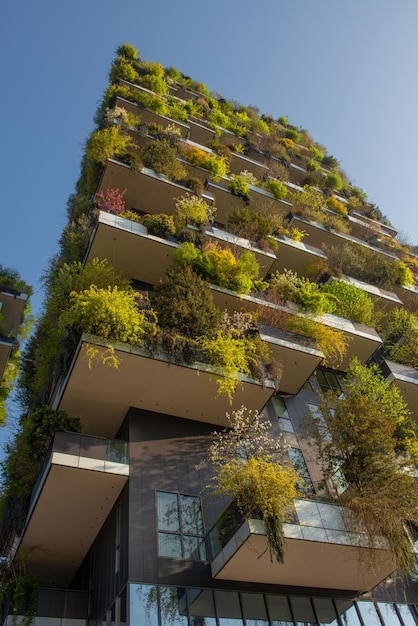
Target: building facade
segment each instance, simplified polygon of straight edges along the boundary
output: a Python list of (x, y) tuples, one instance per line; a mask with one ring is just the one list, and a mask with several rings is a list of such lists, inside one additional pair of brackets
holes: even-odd
[[(35, 481), (20, 529), (3, 534), (4, 550), (10, 563), (25, 554), (25, 570), (37, 577), (40, 587), (34, 624), (112, 624), (238, 626), (418, 624), (418, 597), (414, 580), (400, 581), (386, 542), (373, 542), (365, 531), (350, 522), (329, 479), (325, 480), (306, 427), (306, 415), (317, 415), (320, 395), (329, 390), (343, 392), (345, 374), (355, 356), (363, 364), (378, 363), (387, 382), (396, 387), (414, 415), (418, 376), (409, 358), (396, 362), (399, 345), (385, 346), (385, 321), (374, 327), (373, 316), (389, 320), (396, 310), (415, 316), (417, 291), (413, 285), (414, 250), (397, 248), (394, 228), (374, 218), (373, 209), (310, 138), (283, 119), (274, 120), (210, 94), (205, 87), (173, 70), (139, 60), (131, 46), (122, 46), (110, 72), (111, 83), (98, 114), (98, 128), (88, 141), (81, 182), (70, 206), (70, 222), (61, 241), (61, 261), (54, 276), (68, 275), (72, 263), (81, 277), (85, 268), (106, 262), (115, 274), (131, 282), (146, 339), (130, 341), (111, 329), (100, 335), (102, 308), (89, 309), (93, 291), (80, 282), (71, 284), (71, 312), (55, 321), (68, 349), (51, 376), (43, 400), (51, 408), (80, 418), (82, 432), (56, 432)], [(214, 433), (228, 426), (227, 415), (243, 407), (262, 413), (272, 438), (286, 441), (286, 462), (297, 470), (299, 493), (284, 525), (286, 543), (284, 564), (270, 558), (263, 521), (235, 516), (226, 532), (219, 523), (232, 501), (209, 490), (214, 470), (205, 462)], [(188, 291), (165, 279), (176, 268), (179, 285), (188, 266), (201, 278), (205, 296), (223, 316), (207, 341), (193, 327), (188, 314), (199, 298), (180, 309), (178, 304)], [(368, 296), (369, 319), (346, 317), (317, 305), (334, 279)], [(238, 348), (237, 334), (251, 356), (231, 371), (231, 357), (213, 356), (223, 341)], [(116, 293), (116, 287), (90, 280), (95, 296)], [(252, 322), (250, 330), (237, 331), (237, 312)], [(87, 320), (78, 311), (77, 293), (82, 294)], [(9, 604), (3, 618), (12, 624), (12, 610)], [(42, 354), (39, 347), (31, 347), (33, 358)], [(110, 323), (108, 302), (104, 316), (108, 329)], [(147, 297), (157, 314), (152, 319)], [(50, 289), (50, 303), (58, 291)]]

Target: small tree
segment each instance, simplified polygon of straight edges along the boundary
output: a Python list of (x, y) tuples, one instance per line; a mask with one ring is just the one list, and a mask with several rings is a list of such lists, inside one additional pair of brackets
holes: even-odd
[(404, 444), (407, 430), (401, 427), (410, 414), (396, 387), (392, 386), (384, 379), (377, 366), (366, 367), (355, 358), (350, 364), (345, 382), (343, 397), (335, 391), (322, 395), (319, 407), (320, 417), (310, 416), (312, 429), (318, 449), (318, 454), (325, 476), (331, 478), (338, 466), (342, 469), (347, 489), (339, 497), (342, 503), (350, 508), (361, 522), (369, 536), (372, 546), (377, 537), (384, 537), (401, 573), (406, 575), (414, 570), (415, 559), (408, 527), (418, 524), (418, 484), (410, 469), (411, 459), (407, 453), (408, 446)]
[(228, 428), (220, 432), (213, 432), (214, 440), (209, 450), (208, 461), (214, 470), (213, 489), (214, 493), (232, 498), (244, 517), (261, 517), (266, 527), (268, 545), (271, 561), (274, 557), (280, 562), (284, 561), (285, 542), (283, 524), (289, 515), (291, 504), (298, 495), (296, 485), (298, 478), (293, 468), (279, 462), (284, 449), (281, 440), (272, 437), (266, 421), (260, 418), (257, 412), (249, 410), (242, 406), (239, 410), (227, 414)]

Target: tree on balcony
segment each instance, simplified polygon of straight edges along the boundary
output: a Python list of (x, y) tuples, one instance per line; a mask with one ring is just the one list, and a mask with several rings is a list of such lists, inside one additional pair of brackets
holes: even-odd
[(318, 449), (318, 457), (326, 477), (336, 486), (335, 497), (351, 509), (370, 537), (371, 545), (375, 545), (376, 538), (384, 537), (400, 572), (405, 575), (414, 571), (415, 561), (410, 532), (418, 523), (418, 483), (411, 469), (414, 465), (418, 430), (411, 418), (408, 409), (396, 387), (390, 385), (382, 376), (377, 366), (367, 367), (354, 358), (350, 365), (345, 382), (343, 396), (338, 392), (328, 392), (322, 395), (318, 414), (307, 418)]
[(272, 438), (267, 423), (256, 413), (243, 406), (238, 410), (226, 415), (230, 426), (221, 432), (213, 432), (214, 438), (208, 454), (208, 462), (214, 468), (213, 492), (218, 495), (229, 496), (245, 518), (261, 518), (265, 524), (271, 560), (275, 557), (280, 563), (284, 562), (285, 539), (282, 525), (288, 519), (291, 504), (298, 495), (296, 487), (298, 477), (293, 468), (280, 462), (283, 451), (283, 444), (281, 440)]

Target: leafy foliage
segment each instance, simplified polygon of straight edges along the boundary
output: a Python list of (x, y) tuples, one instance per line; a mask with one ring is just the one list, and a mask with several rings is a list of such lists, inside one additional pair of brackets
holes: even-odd
[(350, 365), (345, 383), (343, 397), (334, 392), (323, 395), (319, 409), (322, 417), (313, 418), (313, 429), (318, 450), (318, 455), (326, 477), (332, 477), (336, 467), (341, 467), (347, 488), (340, 497), (342, 503), (350, 507), (360, 520), (372, 541), (381, 535), (386, 539), (399, 569), (405, 575), (414, 570), (415, 562), (408, 526), (418, 522), (418, 485), (415, 478), (409, 471), (410, 459), (396, 454), (397, 449), (405, 449), (404, 441), (397, 439), (403, 432), (398, 427), (409, 416), (409, 412), (396, 387), (391, 385), (384, 379), (377, 366), (366, 367), (355, 358)]
[(283, 523), (288, 518), (289, 510), (293, 500), (298, 495), (296, 490), (297, 476), (293, 469), (280, 463), (280, 455), (283, 451), (282, 442), (271, 437), (266, 423), (262, 421), (257, 413), (243, 407), (227, 415), (230, 428), (214, 433), (214, 440), (209, 450), (208, 460), (215, 471), (213, 488), (214, 493), (231, 497), (245, 517), (261, 517), (265, 524), (271, 561), (274, 557), (280, 562), (284, 561), (285, 540), (283, 530)]
[(131, 136), (118, 125), (113, 126), (93, 132), (86, 144), (86, 154), (87, 158), (104, 165), (108, 159), (116, 157), (123, 157), (130, 148), (136, 145)]
[(321, 291), (332, 295), (336, 298), (329, 301), (326, 308), (327, 312), (335, 314), (355, 322), (371, 325), (373, 321), (374, 305), (370, 297), (364, 290), (344, 281), (335, 280), (331, 282), (321, 285)]
[(248, 250), (242, 253), (237, 259), (230, 249), (220, 248), (217, 244), (209, 243), (204, 246), (202, 251), (198, 250), (192, 243), (186, 242), (177, 249), (173, 256), (173, 262), (180, 266), (189, 263), (203, 278), (224, 288), (232, 289), (240, 293), (248, 293), (253, 289), (262, 288), (268, 284), (256, 280), (259, 274), (259, 266), (253, 252)]
[(143, 163), (147, 167), (153, 169), (156, 173), (165, 175), (174, 180), (180, 180), (186, 177), (187, 172), (178, 159), (178, 152), (168, 139), (160, 139), (154, 141), (143, 148), (141, 155)]

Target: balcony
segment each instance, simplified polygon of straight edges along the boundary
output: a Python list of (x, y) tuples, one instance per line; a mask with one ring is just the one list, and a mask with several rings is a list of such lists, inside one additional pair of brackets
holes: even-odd
[(346, 241), (348, 241), (368, 248), (374, 252), (384, 255), (392, 259), (398, 260), (397, 256), (393, 254), (354, 236), (332, 230), (321, 224), (316, 222), (310, 222), (294, 214), (288, 224), (288, 227), (296, 227), (300, 230), (304, 230), (309, 238), (309, 244), (317, 248), (321, 248), (331, 246), (340, 246)]
[(163, 277), (171, 265), (172, 254), (177, 248), (177, 244), (169, 240), (151, 235), (145, 226), (136, 222), (101, 211), (99, 215), (98, 222), (93, 232), (86, 256), (86, 261), (91, 261), (95, 258), (109, 259), (116, 272), (121, 272), (124, 277), (155, 285)]
[(394, 571), (395, 565), (382, 538), (375, 538), (372, 543), (367, 534), (355, 525), (348, 511), (334, 504), (305, 500), (295, 500), (293, 520), (283, 525), (286, 539), (285, 560), (283, 564), (270, 559), (264, 523), (259, 519), (236, 520), (229, 523), (229, 529), (223, 528), (222, 518), (209, 534), (212, 557), (212, 575), (215, 579), (264, 584), (284, 585), (364, 592), (374, 587)]
[[(224, 178), (224, 182), (220, 182), (208, 181), (206, 189), (209, 193), (215, 197), (215, 204), (217, 208), (216, 217), (216, 221), (221, 224), (226, 224), (228, 215), (230, 211), (237, 207), (241, 207), (245, 205), (243, 199), (231, 193), (227, 186), (227, 182)], [(283, 200), (277, 200), (270, 192), (253, 185), (249, 185), (249, 192), (251, 207), (256, 210), (257, 206), (264, 201), (273, 202), (279, 209), (285, 207), (287, 212), (291, 209), (291, 204)]]
[[(80, 416), (83, 426), (83, 432), (112, 437), (117, 433), (129, 408), (133, 407), (216, 425), (227, 426), (225, 414), (244, 405), (251, 409), (261, 411), (274, 392), (273, 383), (268, 380), (262, 385), (254, 379), (243, 374), (230, 404), (228, 397), (217, 395), (217, 370), (211, 366), (203, 363), (188, 365), (171, 362), (166, 354), (161, 353), (151, 356), (145, 349), (124, 344), (118, 344), (85, 334), (81, 339), (69, 371), (56, 390), (52, 404), (53, 408), (65, 410), (68, 414)], [(110, 347), (120, 362), (117, 368), (106, 366), (98, 358), (89, 369), (88, 358), (89, 349), (97, 350), (102, 357), (107, 354)]]
[(345, 357), (339, 367), (343, 371), (347, 369), (351, 358), (356, 357), (365, 364), (383, 342), (377, 332), (371, 327), (330, 314), (324, 314), (320, 316), (309, 315), (300, 311), (299, 307), (292, 303), (280, 305), (269, 302), (259, 297), (251, 295), (240, 295), (230, 290), (211, 285), (215, 304), (222, 310), (226, 309), (231, 314), (237, 311), (244, 311), (257, 312), (262, 307), (268, 308), (277, 315), (278, 319), (291, 315), (305, 317), (341, 332), (346, 336), (348, 343)]
[(180, 132), (182, 137), (187, 138), (189, 131), (189, 126), (186, 124), (177, 120), (161, 115), (149, 109), (143, 108), (138, 104), (130, 101), (118, 96), (115, 101), (115, 105), (124, 108), (129, 112), (139, 117), (141, 123), (150, 124), (154, 123), (159, 125), (166, 129), (168, 126), (177, 128)]
[(7, 363), (12, 351), (14, 341), (12, 338), (0, 337), (0, 382), (2, 381), (7, 364)]
[(289, 269), (295, 272), (302, 277), (310, 275), (309, 266), (318, 262), (323, 263), (326, 261), (327, 257), (321, 250), (301, 241), (296, 241), (284, 235), (274, 237), (279, 245), (278, 251), (276, 253), (276, 260), (271, 269), (272, 273), (278, 271), (282, 274), (285, 269)]
[(205, 229), (205, 233), (213, 242), (218, 244), (220, 247), (230, 249), (235, 254), (240, 255), (247, 250), (253, 252), (254, 255), (260, 268), (260, 275), (264, 278), (271, 272), (275, 262), (276, 262), (276, 256), (273, 252), (263, 250), (250, 242), (249, 240), (212, 226)]
[[(19, 549), (23, 549), (25, 554), (25, 563), (28, 571), (36, 571), (41, 583), (47, 585), (67, 587), (76, 573), (128, 479), (129, 471), (129, 463), (127, 453), (127, 443), (120, 440), (108, 440), (96, 437), (90, 437), (76, 433), (56, 433), (48, 455), (44, 463), (33, 491), (26, 523), (20, 542)], [(81, 514), (83, 519), (83, 524), (79, 523)]]
[(233, 152), (231, 155), (230, 166), (230, 172), (234, 174), (239, 175), (242, 171), (246, 170), (250, 172), (259, 179), (263, 178), (263, 176), (268, 175), (269, 171), (268, 166), (261, 162), (240, 153)]
[[(110, 159), (107, 163), (97, 192), (113, 188), (127, 189), (124, 199), (127, 210), (133, 209), (142, 213), (155, 214), (163, 213), (172, 214), (174, 210), (175, 199), (187, 193), (191, 193), (190, 189), (169, 180), (166, 176), (156, 174), (152, 169), (144, 168), (138, 172), (134, 172), (130, 167), (116, 160)], [(213, 196), (204, 192), (202, 197), (209, 204), (213, 204)]]
[(13, 290), (2, 289), (0, 285), (0, 308), (2, 315), (2, 319), (0, 323), (1, 327), (1, 332), (8, 337), (16, 337), (18, 333), (20, 325), (22, 321), (25, 307), (27, 303), (28, 298), (27, 294), (14, 292)]
[(398, 388), (403, 398), (411, 412), (414, 419), (418, 422), (418, 371), (414, 368), (387, 360), (383, 360), (380, 365), (383, 374), (388, 382), (390, 382)]
[(342, 276), (337, 278), (331, 277), (328, 282), (335, 280), (343, 281), (365, 291), (375, 304), (379, 303), (379, 308), (382, 310), (388, 311), (402, 306), (402, 302), (399, 297), (395, 293), (387, 291), (379, 287), (348, 276)]
[(216, 138), (216, 132), (211, 128), (203, 123), (203, 120), (191, 118), (189, 118), (187, 122), (189, 129), (189, 133), (188, 138), (192, 141), (198, 144), (202, 145), (206, 145), (210, 141)]

